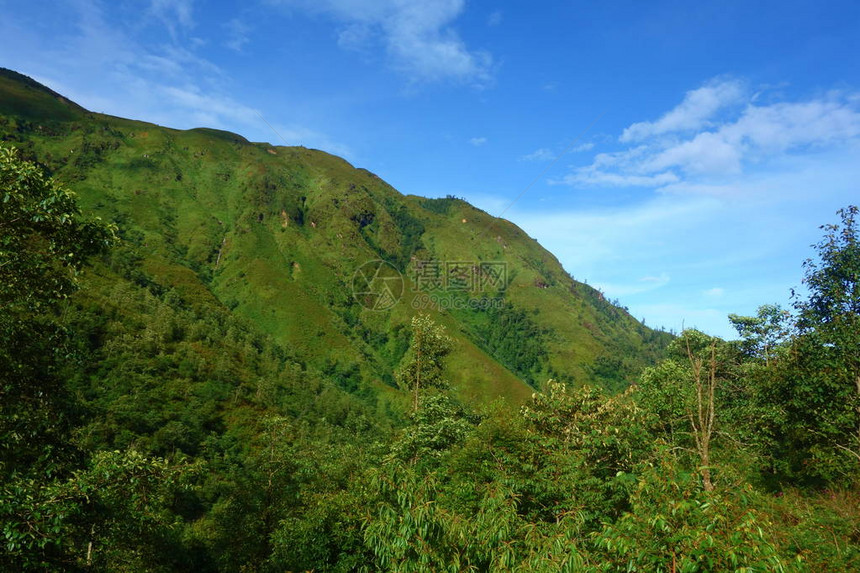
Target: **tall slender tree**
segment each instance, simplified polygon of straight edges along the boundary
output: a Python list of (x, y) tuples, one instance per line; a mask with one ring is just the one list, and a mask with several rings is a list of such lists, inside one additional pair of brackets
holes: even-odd
[(397, 375), (402, 386), (411, 390), (413, 394), (413, 412), (417, 412), (420, 400), (419, 396), (421, 392), (428, 388), (445, 388), (447, 384), (442, 376), (443, 370), (443, 359), (453, 350), (453, 341), (445, 333), (444, 327), (436, 324), (428, 315), (420, 315), (413, 317), (411, 322), (412, 332), (412, 342), (404, 364)]

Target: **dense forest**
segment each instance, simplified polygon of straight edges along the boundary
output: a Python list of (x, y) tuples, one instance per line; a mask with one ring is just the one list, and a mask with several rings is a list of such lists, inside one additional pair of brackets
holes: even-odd
[[(841, 210), (838, 223), (825, 225), (816, 258), (802, 264), (807, 296), (796, 296), (793, 310), (765, 304), (755, 317), (731, 316), (741, 338), (727, 342), (690, 329), (671, 341), (665, 359), (647, 369), (626, 390), (611, 394), (593, 385), (546, 381), (519, 409), (504, 401), (475, 407), (449, 392), (446, 363), (455, 341), (428, 316), (419, 314), (411, 322), (406, 353), (393, 375), (402, 400), (382, 403), (373, 393), (349, 386), (355, 372), (312, 368), (218, 304), (190, 300), (154, 280), (122, 238), (123, 228), (81, 214), (75, 195), (6, 146), (0, 156), (0, 338), (0, 480), (2, 570), (205, 571), (843, 571), (860, 569), (860, 526), (857, 483), (860, 448), (860, 258), (856, 206)], [(110, 289), (92, 287), (110, 279)]]

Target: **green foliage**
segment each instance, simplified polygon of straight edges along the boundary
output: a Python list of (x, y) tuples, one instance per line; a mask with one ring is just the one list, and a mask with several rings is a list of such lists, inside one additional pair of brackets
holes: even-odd
[(583, 562), (577, 546), (580, 522), (577, 512), (566, 509), (569, 482), (560, 476), (559, 457), (541, 446), (538, 439), (528, 433), (524, 424), (504, 411), (493, 411), (470, 434), (465, 441), (449, 450), (438, 470), (419, 465), (389, 464), (373, 475), (371, 485), (377, 508), (366, 518), (365, 541), (373, 557), (366, 570), (426, 571), (431, 570), (579, 571)]
[(723, 341), (694, 329), (687, 329), (668, 346), (669, 358), (643, 372), (635, 394), (638, 402), (653, 415), (652, 422), (657, 433), (672, 442), (692, 445), (694, 415), (698, 416), (698, 402), (696, 374), (698, 368), (701, 383), (713, 358), (714, 373), (721, 383), (715, 390), (716, 411), (722, 416), (731, 416), (726, 410), (724, 403), (731, 391), (730, 384), (736, 377), (737, 361), (733, 347)]
[(537, 325), (524, 310), (515, 308), (507, 301), (503, 306), (487, 305), (485, 326), (478, 331), (483, 347), (494, 357), (533, 387), (537, 387), (537, 378), (547, 367), (548, 358), (545, 343), (548, 333)]
[(188, 486), (191, 470), (188, 466), (170, 464), (164, 459), (144, 457), (136, 451), (96, 453), (85, 468), (64, 479), (48, 479), (35, 475), (13, 475), (0, 490), (0, 512), (4, 549), (0, 564), (5, 570), (67, 570), (83, 566), (114, 571), (149, 571), (181, 565), (181, 553), (177, 552), (178, 517), (171, 511), (178, 491)]
[(3, 550), (0, 554), (0, 566), (6, 570), (34, 570), (57, 569), (59, 564), (67, 560), (63, 549), (69, 542), (68, 521), (81, 511), (82, 500), (66, 494), (64, 483), (53, 480), (45, 480), (43, 476), (22, 476), (17, 474), (5, 478), (0, 489), (0, 532), (2, 536)]
[(860, 211), (855, 205), (837, 211), (842, 223), (824, 225), (825, 237), (815, 247), (820, 261), (810, 259), (804, 262), (805, 273), (804, 282), (809, 291), (809, 300), (798, 302), (799, 326), (803, 331), (816, 330), (822, 336), (834, 343), (852, 343), (844, 350), (856, 350), (855, 338), (841, 339), (845, 335), (857, 334), (860, 317), (860, 241), (857, 218)]
[(446, 388), (448, 385), (443, 376), (444, 365), (443, 361), (453, 348), (453, 340), (446, 335), (444, 327), (436, 324), (428, 315), (419, 315), (412, 318), (411, 324), (412, 330), (412, 337), (409, 351), (404, 358), (404, 363), (398, 373), (398, 380), (402, 388), (411, 390), (413, 394), (413, 411), (417, 411), (420, 405), (420, 393), (425, 391), (429, 388)]
[(647, 369), (643, 372), (640, 382), (637, 386), (635, 396), (638, 403), (653, 415), (650, 421), (656, 434), (663, 437), (671, 443), (685, 443), (689, 439), (691, 431), (688, 414), (692, 409), (693, 402), (692, 381), (688, 365), (674, 359), (666, 359), (655, 366)]
[(807, 260), (804, 264), (805, 273), (804, 282), (809, 292), (808, 300), (796, 300), (798, 334), (793, 340), (787, 355), (777, 363), (762, 381), (762, 399), (778, 408), (763, 429), (773, 450), (773, 471), (780, 476), (821, 484), (856, 476), (860, 461), (860, 246), (858, 242), (857, 207), (851, 206), (839, 211), (841, 225), (823, 225), (824, 237), (816, 246), (818, 260)]
[(415, 252), (424, 247), (421, 238), (425, 231), (425, 227), (418, 218), (411, 214), (407, 207), (392, 200), (388, 200), (385, 204), (400, 232), (399, 249), (393, 262), (401, 271), (405, 271), (412, 256)]
[(28, 312), (40, 313), (58, 301), (68, 297), (75, 289), (75, 275), (88, 257), (107, 248), (113, 241), (113, 229), (96, 221), (88, 221), (81, 218), (74, 194), (58, 185), (53, 179), (46, 177), (34, 163), (20, 160), (14, 148), (0, 147), (0, 250), (0, 305), (5, 311), (20, 314)]
[(43, 174), (35, 164), (20, 159), (15, 149), (0, 147), (0, 477), (27, 471), (54, 473), (62, 458), (74, 455), (67, 446), (68, 425), (75, 414), (74, 401), (66, 394), (59, 372), (71, 356), (68, 337), (58, 316), (61, 303), (73, 293), (77, 285), (77, 276), (87, 257), (107, 248), (113, 242), (113, 228), (81, 217), (74, 195)]
[(767, 366), (773, 357), (787, 347), (788, 337), (790, 333), (790, 314), (778, 305), (764, 305), (759, 308), (755, 317), (747, 317), (734, 314), (729, 315), (730, 321), (742, 339), (741, 345), (742, 349), (748, 356), (762, 359)]
[(707, 572), (712, 571), (784, 571), (785, 567), (774, 544), (769, 538), (769, 523), (754, 509), (750, 491), (746, 488), (729, 496), (705, 491), (694, 473), (681, 470), (675, 461), (663, 452), (652, 467), (643, 472), (631, 501), (632, 509), (615, 523), (608, 525), (591, 539), (601, 565), (594, 569), (601, 571)]
[(772, 531), (776, 542), (782, 546), (786, 564), (791, 564), (801, 571), (839, 572), (860, 570), (860, 499), (858, 490), (838, 487), (817, 492), (802, 491), (795, 488), (788, 488), (779, 495), (760, 499), (760, 509), (767, 512), (769, 520), (773, 523)]
[(460, 200), (450, 195), (445, 198), (426, 199), (421, 202), (422, 208), (441, 215), (447, 215), (456, 204)]
[(473, 416), (469, 416), (460, 405), (456, 404), (445, 395), (433, 395), (425, 397), (419, 409), (413, 413), (411, 423), (402, 431), (402, 435), (392, 443), (390, 456), (403, 462), (414, 462), (433, 463), (453, 446), (461, 444), (472, 431), (475, 420)]
[[(146, 458), (134, 450), (95, 453), (87, 469), (77, 473), (65, 486), (67, 494), (87, 501), (82, 518), (78, 526), (81, 540), (77, 542), (78, 560), (98, 569), (117, 571), (141, 571), (183, 567), (182, 554), (176, 550), (180, 547), (179, 532), (180, 519), (173, 511), (176, 498), (190, 487), (195, 468), (182, 464), (171, 463), (161, 458)], [(84, 539), (87, 543), (85, 558), (82, 554)]]
[(631, 478), (637, 467), (651, 457), (655, 439), (646, 425), (647, 412), (641, 409), (631, 400), (629, 393), (609, 398), (593, 387), (586, 386), (569, 391), (565, 385), (549, 381), (544, 393), (534, 395), (532, 402), (522, 408), (522, 415), (541, 435), (546, 444), (560, 449), (577, 468), (574, 481), (570, 486), (577, 494), (584, 505), (582, 511), (589, 527), (593, 528), (603, 520), (614, 519), (627, 509)]

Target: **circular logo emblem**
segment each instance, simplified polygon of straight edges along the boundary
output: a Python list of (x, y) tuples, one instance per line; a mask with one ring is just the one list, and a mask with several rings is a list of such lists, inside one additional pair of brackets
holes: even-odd
[(361, 305), (370, 310), (383, 311), (391, 309), (401, 298), (404, 290), (404, 281), (399, 271), (392, 265), (382, 260), (373, 260), (365, 263), (358, 268), (353, 276), (352, 285), (353, 296)]

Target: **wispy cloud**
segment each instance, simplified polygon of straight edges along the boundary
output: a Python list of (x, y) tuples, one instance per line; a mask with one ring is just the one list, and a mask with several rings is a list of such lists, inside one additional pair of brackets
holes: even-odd
[(250, 38), (249, 34), (251, 30), (249, 26), (237, 18), (233, 18), (224, 25), (227, 35), (227, 39), (224, 45), (234, 51), (241, 52), (244, 46), (250, 42)]
[(486, 137), (474, 137), (469, 140), (470, 144), (476, 147), (478, 147), (482, 146), (488, 142), (486, 141), (488, 141)]
[(327, 134), (317, 130), (297, 125), (275, 126), (278, 138), (276, 143), (294, 146), (303, 146), (309, 148), (318, 149), (335, 154), (349, 160), (354, 160), (355, 154), (353, 150), (348, 146), (337, 141)]
[(546, 148), (539, 148), (533, 152), (526, 155), (521, 156), (520, 159), (522, 161), (533, 161), (537, 162), (548, 161), (555, 159), (556, 154), (550, 150)]
[(550, 210), (517, 211), (512, 218), (531, 235), (538, 237), (544, 245), (561, 258), (568, 269), (603, 282), (612, 282), (599, 269), (609, 266), (620, 268), (634, 259), (638, 273), (632, 276), (648, 277), (663, 277), (668, 271), (650, 272), (642, 267), (664, 264), (662, 260), (674, 251), (681, 252), (686, 245), (676, 241), (677, 237), (694, 233), (720, 210), (720, 203), (711, 197), (688, 197), (681, 200), (667, 196), (660, 196), (651, 201), (635, 205), (622, 205), (612, 208), (586, 210), (554, 207)]
[(151, 0), (150, 9), (153, 15), (157, 17), (167, 28), (174, 41), (178, 40), (178, 31), (181, 29), (189, 29), (194, 26), (193, 13), (193, 0)]
[(587, 168), (578, 170), (575, 174), (566, 176), (560, 180), (550, 180), (551, 184), (561, 183), (599, 186), (604, 187), (659, 187), (679, 182), (679, 177), (671, 172), (664, 172), (651, 175), (642, 175), (608, 172), (600, 169)]
[[(520, 161), (531, 161), (540, 162), (551, 161), (557, 158), (559, 154), (558, 153), (547, 148), (539, 148), (531, 153), (524, 155), (519, 158)], [(568, 153), (579, 153), (591, 150), (594, 146), (594, 143), (590, 142), (586, 142), (574, 146), (567, 150)]]
[(190, 111), (197, 124), (201, 126), (210, 126), (223, 127), (225, 122), (232, 125), (246, 125), (259, 120), (258, 112), (229, 98), (216, 96), (208, 95), (195, 88), (189, 87), (183, 88), (172, 86), (158, 86), (158, 92), (166, 97), (164, 98), (173, 105)]
[(339, 36), (339, 44), (344, 47), (359, 48), (381, 39), (390, 65), (417, 83), (453, 80), (483, 87), (491, 82), (493, 75), (493, 59), (488, 51), (469, 49), (452, 26), (465, 8), (465, 0), (279, 0), (281, 5), (311, 13), (328, 15), (342, 26)]
[[(145, 16), (149, 18), (148, 24), (125, 25), (111, 19), (102, 4), (93, 0), (78, 0), (62, 7), (69, 22), (64, 36), (50, 39), (42, 38), (27, 26), (16, 25), (13, 20), (3, 23), (6, 36), (14, 46), (38, 46), (39, 50), (22, 49), (17, 57), (22, 71), (93, 111), (144, 120), (180, 129), (205, 126), (238, 132), (251, 139), (282, 143), (262, 120), (256, 108), (241, 101), (234, 95), (230, 78), (220, 67), (201, 55), (196, 40), (174, 32), (175, 41), (166, 43), (147, 41), (148, 26), (153, 24), (185, 29), (194, 25), (192, 1), (153, 0)], [(280, 120), (285, 126), (281, 131), (288, 143), (320, 148), (353, 157), (352, 150), (317, 126), (307, 126)], [(242, 35), (249, 32), (238, 19), (226, 26), (232, 37), (227, 41), (240, 50), (245, 41)], [(266, 118), (274, 122), (279, 118)]]
[(670, 276), (665, 272), (657, 276), (649, 276), (643, 277), (634, 282), (624, 283), (600, 282), (595, 283), (594, 286), (599, 287), (608, 297), (626, 297), (656, 290), (662, 288), (670, 283)]

